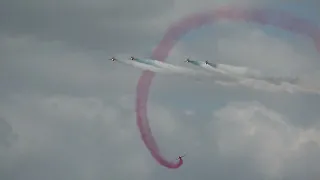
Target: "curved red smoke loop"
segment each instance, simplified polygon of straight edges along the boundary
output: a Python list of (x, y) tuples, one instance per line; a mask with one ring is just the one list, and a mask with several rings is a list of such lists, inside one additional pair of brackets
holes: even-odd
[[(224, 19), (239, 21), (253, 22), (265, 25), (271, 25), (294, 33), (306, 35), (313, 39), (317, 49), (320, 53), (320, 32), (317, 26), (305, 20), (294, 17), (288, 13), (267, 9), (245, 9), (232, 6), (227, 6), (222, 8), (204, 13), (198, 13), (187, 17), (170, 26), (160, 43), (154, 50), (151, 59), (155, 59), (164, 62), (173, 47), (181, 37), (191, 30), (206, 24), (215, 22)], [(148, 71), (144, 71), (139, 80), (137, 87), (136, 112), (136, 118), (142, 139), (152, 155), (160, 164), (168, 168), (178, 168), (183, 164), (183, 160), (181, 159), (177, 162), (171, 162), (167, 160), (162, 156), (154, 138), (148, 122), (147, 111), (147, 103), (149, 90), (152, 80), (155, 75), (154, 72)]]

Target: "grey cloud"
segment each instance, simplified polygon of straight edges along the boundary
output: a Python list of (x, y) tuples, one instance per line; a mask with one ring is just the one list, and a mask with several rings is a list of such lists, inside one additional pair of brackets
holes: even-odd
[[(307, 135), (308, 131), (313, 128), (301, 129), (293, 126), (287, 118), (269, 109), (258, 103), (236, 103), (229, 105), (225, 108), (213, 113), (216, 120), (213, 120), (207, 128), (211, 130), (210, 132), (217, 142), (220, 155), (224, 157), (246, 157), (252, 160), (249, 164), (254, 164), (255, 167), (261, 167), (255, 172), (260, 172), (264, 174), (269, 178), (273, 179), (282, 178), (293, 178), (294, 176), (310, 180), (320, 175), (313, 169), (318, 166), (319, 162), (308, 159), (312, 157), (318, 160), (319, 148), (319, 142), (312, 140), (319, 138), (319, 134)], [(298, 173), (295, 169), (297, 168), (301, 170)]]
[[(234, 179), (262, 179), (267, 178), (264, 169), (260, 167), (264, 161), (255, 158), (259, 153), (277, 156), (273, 151), (263, 147), (273, 141), (265, 141), (270, 137), (276, 136), (280, 140), (275, 142), (286, 142), (287, 138), (292, 138), (292, 134), (286, 134), (278, 123), (269, 123), (277, 119), (277, 116), (266, 114), (270, 112), (263, 112), (264, 116), (254, 114), (250, 122), (250, 113), (246, 110), (252, 108), (263, 109), (263, 105), (255, 103), (244, 103), (240, 106), (232, 106), (236, 112), (226, 108), (222, 113), (232, 118), (230, 124), (230, 118), (214, 119), (209, 123), (206, 116), (197, 116), (191, 121), (187, 121), (173, 109), (159, 105), (153, 101), (149, 105), (149, 112), (152, 129), (162, 151), (167, 157), (172, 158), (186, 150), (188, 155), (185, 159), (185, 164), (175, 173), (168, 174), (168, 170), (161, 167), (153, 160), (141, 141), (135, 123), (134, 106), (134, 96), (130, 95), (119, 99), (119, 94), (113, 100), (109, 99), (72, 97), (64, 95), (58, 96), (28, 96), (23, 94), (19, 96), (11, 96), (10, 100), (1, 105), (0, 113), (9, 119), (21, 137), (18, 143), (24, 154), (12, 157), (14, 164), (5, 172), (16, 179), (36, 179), (59, 178), (96, 179), (116, 177), (120, 179), (164, 179), (193, 179), (197, 178), (208, 179), (217, 178), (223, 179), (227, 178)], [(236, 132), (245, 132), (245, 122), (252, 123), (260, 128), (260, 133), (253, 137), (239, 136), (235, 135)], [(226, 144), (233, 149), (234, 154), (226, 151), (227, 155), (219, 151), (219, 143)], [(290, 167), (284, 175), (293, 176)], [(244, 142), (248, 143), (244, 146), (238, 145)], [(300, 160), (293, 163), (299, 166)], [(301, 174), (308, 172), (301, 170)], [(225, 138), (229, 136), (231, 140)], [(276, 145), (275, 150), (279, 150)], [(286, 145), (280, 146), (286, 148)]]
[(127, 0), (117, 1), (91, 1), (88, 3), (79, 0), (57, 1), (53, 2), (49, 1), (40, 1), (34, 0), (26, 2), (17, 0), (9, 1), (1, 1), (0, 21), (1, 31), (12, 36), (23, 35), (31, 35), (36, 37), (41, 40), (50, 41), (60, 40), (81, 48), (98, 49), (102, 49), (111, 52), (119, 51), (121, 47), (125, 52), (135, 41), (142, 41), (154, 36), (153, 32), (143, 30), (149, 26), (149, 21), (156, 17), (169, 11), (173, 3), (171, 0), (161, 1), (148, 1), (144, 0), (132, 1)]
[[(4, 117), (0, 117), (0, 162), (1, 160), (0, 167), (0, 178), (6, 180), (12, 179), (13, 178), (13, 174), (11, 172), (11, 168), (14, 160), (13, 159), (16, 154), (14, 152), (15, 143), (16, 143), (18, 139), (18, 135), (15, 133), (13, 128), (11, 124)], [(2, 113), (0, 113), (0, 114), (4, 114)]]
[[(33, 92), (49, 94), (58, 94), (89, 95), (93, 93), (102, 95), (106, 93), (111, 95), (120, 90), (127, 93), (131, 92), (135, 85), (136, 81), (129, 79), (134, 77), (138, 78), (140, 74), (140, 70), (125, 66), (116, 62), (109, 61), (106, 53), (97, 51), (89, 52), (84, 52), (66, 45), (61, 42), (40, 42), (33, 38), (9, 38), (1, 37), (2, 47), (0, 51), (5, 60), (0, 62), (0, 76), (2, 87), (2, 92), (1, 97), (11, 93)], [(116, 86), (111, 84), (119, 84)]]
[(282, 173), (287, 175), (282, 179), (287, 180), (291, 179), (293, 180), (306, 179), (315, 180), (319, 178), (320, 177), (320, 173), (318, 169), (320, 158), (320, 146), (316, 142), (310, 141), (308, 142), (307, 142), (302, 145), (300, 154), (298, 154), (293, 158), (287, 161), (285, 170)]
[[(241, 132), (242, 126), (219, 124), (214, 127), (210, 126), (216, 121), (207, 112), (221, 107), (232, 101), (258, 101), (286, 115), (295, 129), (308, 130), (316, 124), (318, 119), (317, 108), (318, 97), (301, 95), (273, 94), (242, 88), (227, 89), (217, 85), (198, 83), (186, 78), (163, 76), (157, 75), (150, 90), (148, 112), (152, 129), (162, 151), (167, 157), (173, 159), (186, 150), (188, 154), (181, 169), (171, 171), (158, 165), (144, 146), (135, 123), (135, 91), (137, 81), (141, 73), (140, 70), (107, 61), (108, 57), (121, 53), (145, 56), (162, 36), (167, 26), (182, 15), (226, 3), (205, 0), (199, 1), (97, 1), (58, 0), (53, 2), (36, 0), (27, 1), (12, 1), (6, 0), (0, 2), (0, 74), (1, 92), (0, 113), (6, 118), (0, 122), (0, 144), (7, 141), (9, 134), (16, 133), (20, 136), (11, 146), (6, 146), (7, 151), (0, 154), (2, 160), (0, 164), (0, 179), (33, 179), (161, 179), (265, 179), (265, 173), (260, 161), (251, 156), (262, 152), (273, 155), (271, 151), (261, 151), (265, 139), (256, 136), (254, 141), (242, 136), (249, 145), (244, 147), (248, 152), (237, 149), (229, 156), (224, 156), (219, 150), (219, 143), (229, 143), (230, 147), (237, 138), (232, 132)], [(317, 157), (318, 149), (315, 143), (311, 148), (303, 144), (298, 154), (300, 158), (287, 160), (288, 168), (282, 172), (287, 178), (320, 176), (313, 170), (317, 163), (311, 159)], [(220, 57), (224, 59), (234, 51), (225, 51), (219, 55), (212, 53), (211, 45), (216, 39), (204, 38), (189, 49), (177, 48), (170, 56), (169, 62), (179, 63), (185, 54), (206, 59)], [(228, 41), (222, 48), (237, 49), (250, 38), (251, 32), (237, 34), (236, 27), (231, 27), (232, 31), (225, 31), (225, 36), (216, 35)], [(270, 37), (252, 40), (248, 49), (257, 52), (254, 47), (260, 47), (265, 52), (270, 51), (269, 47), (275, 44), (261, 43)], [(272, 136), (273, 129), (280, 138), (291, 137), (291, 134), (282, 134), (280, 130), (267, 123), (259, 126)], [(197, 113), (187, 118), (180, 114), (187, 108)], [(298, 55), (306, 57), (299, 53), (288, 54), (282, 59), (289, 59)], [(250, 63), (252, 59), (245, 61), (245, 51), (239, 51), (243, 62)], [(226, 141), (225, 136), (234, 136), (233, 141)], [(308, 163), (309, 169), (304, 169), (303, 161)], [(262, 121), (269, 121), (264, 117), (257, 117)], [(308, 158), (300, 154), (309, 154)], [(234, 56), (238, 63), (239, 56)], [(246, 38), (235, 38), (242, 35)]]
[(16, 179), (99, 179), (103, 178), (138, 179), (146, 179), (152, 170), (153, 165), (150, 165), (143, 146), (141, 146), (139, 136), (137, 133), (132, 111), (127, 112), (115, 101), (102, 101), (95, 98), (74, 98), (65, 96), (47, 97), (48, 98), (36, 96), (27, 98), (12, 98), (8, 105), (3, 105), (0, 111), (8, 117), (15, 126), (16, 130), (22, 138), (17, 142), (17, 146), (13, 148), (13, 156), (8, 159), (12, 163), (5, 171)]
[(17, 134), (15, 134), (12, 127), (5, 119), (6, 118), (0, 117), (0, 148), (5, 147), (10, 147), (14, 142), (17, 138)]

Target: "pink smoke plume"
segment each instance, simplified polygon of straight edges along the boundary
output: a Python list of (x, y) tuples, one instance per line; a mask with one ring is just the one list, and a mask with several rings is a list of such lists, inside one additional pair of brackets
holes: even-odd
[[(154, 50), (151, 58), (164, 62), (173, 47), (181, 37), (191, 30), (206, 24), (215, 22), (223, 19), (227, 19), (237, 21), (242, 21), (253, 22), (265, 25), (271, 25), (295, 33), (306, 35), (313, 39), (317, 49), (320, 53), (320, 32), (317, 26), (305, 20), (294, 17), (287, 13), (268, 9), (245, 9), (232, 6), (227, 6), (216, 10), (203, 13), (194, 14), (185, 18), (170, 26), (160, 43)], [(142, 139), (154, 158), (162, 165), (168, 168), (178, 168), (183, 164), (183, 160), (181, 159), (177, 162), (172, 162), (167, 160), (162, 156), (155, 140), (153, 136), (148, 122), (147, 111), (147, 103), (149, 90), (152, 80), (155, 75), (154, 72), (148, 71), (144, 71), (138, 82), (137, 88), (136, 111), (137, 124), (140, 130)]]

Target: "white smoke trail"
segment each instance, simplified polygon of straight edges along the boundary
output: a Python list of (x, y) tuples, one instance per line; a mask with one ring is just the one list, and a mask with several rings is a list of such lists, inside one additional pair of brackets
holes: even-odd
[(203, 71), (199, 71), (192, 69), (191, 69), (184, 67), (179, 66), (167, 63), (156, 60), (146, 59), (152, 62), (156, 68), (157, 67), (162, 68), (172, 72), (175, 73), (186, 75), (191, 75), (198, 76), (196, 75), (210, 76), (210, 73), (205, 72)]
[(198, 64), (200, 65), (199, 66), (204, 69), (208, 70), (212, 72), (215, 72), (227, 75), (229, 74), (223, 70), (215, 68), (202, 62)]
[(280, 92), (299, 93), (297, 92), (305, 93), (320, 94), (320, 88), (309, 87), (305, 86), (307, 85), (297, 84), (303, 82), (297, 80), (301, 80), (295, 77), (286, 77), (268, 76), (257, 70), (252, 69), (245, 67), (240, 67), (223, 64), (217, 64), (217, 67), (212, 67), (212, 66), (201, 61), (197, 61), (199, 67), (208, 70), (213, 73), (214, 73), (217, 78), (218, 74), (222, 74), (228, 77), (233, 77), (232, 81), (227, 81), (220, 78), (216, 79), (216, 83), (221, 85), (228, 86), (236, 86), (241, 85), (250, 88), (271, 92)]
[(281, 82), (281, 77), (278, 84), (275, 84), (267, 80), (262, 77), (256, 79), (249, 76), (250, 78), (246, 77), (249, 73), (248, 69), (243, 68), (233, 69), (231, 65), (227, 69), (237, 73), (231, 73), (220, 69), (216, 69), (204, 63), (200, 63), (200, 67), (211, 71), (211, 73), (207, 73), (205, 72), (178, 66), (154, 60), (154, 66), (142, 63), (136, 61), (126, 60), (120, 60), (119, 58), (118, 62), (138, 68), (151, 71), (158, 73), (172, 75), (182, 75), (186, 77), (190, 77), (197, 81), (201, 81), (207, 79), (218, 84), (225, 86), (242, 86), (259, 90), (270, 92), (306, 93), (319, 94), (320, 96), (320, 89), (308, 87), (300, 85), (295, 84), (291, 84), (285, 81)]
[(260, 80), (268, 82), (272, 84), (281, 85), (282, 83), (286, 83), (295, 84), (298, 82), (298, 78), (296, 77), (288, 77), (272, 76), (264, 74), (261, 72), (257, 70), (251, 69), (247, 67), (239, 67), (228, 65), (222, 64), (218, 64), (217, 67), (218, 69), (230, 74), (231, 75), (242, 76), (240, 77), (251, 79)]
[(117, 59), (118, 62), (134, 67), (145, 70), (147, 70), (158, 73), (168, 74), (172, 74), (173, 73), (162, 68), (155, 67), (150, 65), (145, 64), (134, 61), (128, 60)]
[(204, 69), (209, 70), (214, 74), (214, 79), (216, 83), (221, 85), (228, 86), (236, 86), (240, 85), (246, 87), (269, 92), (278, 92), (299, 93), (320, 94), (320, 88), (299, 84), (303, 81), (297, 81), (301, 79), (294, 77), (284, 77), (268, 76), (261, 73), (260, 71), (251, 69), (246, 67), (237, 67), (223, 64), (218, 64), (217, 68), (211, 66), (203, 62), (199, 62), (199, 67)]
[(257, 70), (252, 69), (247, 67), (234, 66), (225, 64), (216, 64), (216, 68), (211, 65), (201, 61), (197, 61), (198, 64), (195, 66), (198, 66), (204, 69), (208, 70), (212, 72), (224, 74), (224, 75), (238, 79), (251, 79), (260, 80), (268, 82), (272, 84), (280, 85), (285, 82), (287, 82), (291, 84), (293, 84), (297, 83), (298, 79), (297, 77), (285, 77), (269, 76)]
[(268, 82), (262, 80), (250, 79), (245, 79), (237, 82), (229, 82), (217, 81), (216, 83), (221, 85), (228, 86), (236, 86), (241, 85), (246, 87), (269, 92), (287, 92), (292, 94), (295, 93), (302, 93), (315, 94), (319, 94), (320, 96), (320, 89), (308, 87), (306, 87), (299, 85), (292, 84), (285, 82), (284, 82), (279, 85), (272, 84)]
[(245, 67), (235, 66), (224, 64), (217, 64), (217, 69), (222, 70), (222, 71), (236, 75), (247, 77), (259, 77), (261, 76), (261, 72), (257, 70), (255, 70)]
[[(202, 70), (196, 70), (183, 67), (162, 62), (155, 60), (143, 59), (143, 61), (136, 61), (121, 59), (117, 59), (118, 62), (124, 64), (141, 69), (146, 70), (153, 71), (151, 72), (159, 73), (167, 75), (179, 75), (190, 78), (198, 82), (208, 79), (211, 81), (219, 80), (220, 81), (234, 82), (239, 79), (232, 77), (219, 73), (209, 73)], [(145, 60), (150, 61), (152, 65), (144, 63), (142, 62)]]
[[(235, 82), (240, 80), (243, 78), (240, 78), (234, 75), (231, 75), (227, 73), (221, 73), (224, 71), (211, 71), (210, 73), (206, 71), (200, 70), (191, 69), (184, 67), (179, 66), (170, 64), (168, 63), (162, 62), (155, 60), (153, 60), (153, 62), (155, 65), (155, 66), (163, 68), (176, 73), (183, 74), (187, 76), (196, 76), (196, 80), (199, 81), (204, 80), (204, 78), (205, 78), (211, 81), (218, 81), (231, 82)], [(204, 66), (211, 67), (205, 64), (202, 65), (202, 63), (201, 62), (201, 66)], [(201, 79), (199, 78), (197, 77), (201, 77)]]

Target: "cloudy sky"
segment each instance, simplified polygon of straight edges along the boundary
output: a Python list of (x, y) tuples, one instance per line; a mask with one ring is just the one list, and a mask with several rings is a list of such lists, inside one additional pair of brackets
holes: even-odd
[[(0, 6), (0, 180), (68, 180), (72, 179), (85, 180), (117, 179), (122, 180), (173, 179), (177, 180), (206, 179), (227, 179), (250, 180), (262, 179), (283, 180), (315, 180), (320, 178), (320, 117), (318, 113), (320, 104), (320, 96), (305, 94), (273, 93), (242, 87), (225, 87), (220, 85), (197, 82), (189, 78), (157, 75), (152, 84), (148, 108), (151, 127), (164, 155), (173, 160), (184, 151), (188, 153), (183, 166), (176, 170), (168, 170), (155, 162), (141, 140), (135, 121), (135, 96), (136, 84), (141, 74), (141, 70), (108, 61), (111, 56), (132, 56), (149, 57), (165, 33), (170, 24), (191, 13), (214, 9), (233, 2), (246, 7), (265, 7), (288, 11), (295, 15), (309, 20), (320, 26), (319, 2), (315, 0), (296, 1), (292, 0), (161, 0), (59, 0), (55, 1), (43, 0), (1, 0)], [(241, 22), (223, 21), (191, 32), (178, 43), (169, 55), (167, 61), (174, 64), (188, 66), (183, 63), (184, 58), (188, 57), (256, 68), (274, 73), (306, 74), (316, 84), (319, 76), (319, 56), (311, 39), (274, 28)]]

